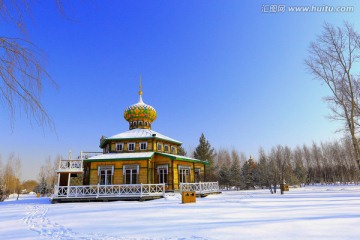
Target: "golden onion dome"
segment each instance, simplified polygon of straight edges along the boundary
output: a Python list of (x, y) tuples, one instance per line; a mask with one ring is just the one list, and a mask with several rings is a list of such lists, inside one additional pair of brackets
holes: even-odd
[(142, 87), (140, 84), (139, 98), (139, 102), (130, 106), (124, 110), (124, 116), (125, 120), (129, 122), (129, 129), (142, 128), (147, 129), (151, 129), (151, 123), (156, 119), (157, 115), (156, 111), (153, 107), (149, 105), (144, 103), (142, 99)]

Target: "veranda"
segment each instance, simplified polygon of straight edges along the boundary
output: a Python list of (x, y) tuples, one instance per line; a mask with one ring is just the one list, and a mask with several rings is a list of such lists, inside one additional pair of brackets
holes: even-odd
[[(164, 197), (166, 192), (166, 183), (156, 184), (131, 184), (109, 185), (83, 185), (79, 184), (75, 185), (71, 185), (72, 180), (74, 180), (75, 176), (83, 174), (83, 155), (78, 160), (61, 160), (57, 171), (58, 175), (58, 183), (54, 189), (54, 193), (52, 197), (52, 203), (65, 202), (97, 201), (137, 200), (140, 201), (155, 199)], [(186, 183), (179, 183), (179, 188), (180, 192), (185, 191), (195, 191), (197, 195), (203, 197), (209, 195), (207, 194), (219, 193), (219, 187), (218, 182), (208, 182)], [(66, 183), (60, 178), (60, 173), (68, 175)]]

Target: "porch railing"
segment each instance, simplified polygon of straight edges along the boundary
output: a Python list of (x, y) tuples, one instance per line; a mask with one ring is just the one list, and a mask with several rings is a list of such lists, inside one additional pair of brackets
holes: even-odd
[(59, 164), (59, 168), (58, 168), (57, 172), (82, 172), (83, 170), (83, 161), (81, 160), (60, 160)]
[(55, 186), (53, 198), (87, 198), (110, 197), (134, 197), (157, 196), (165, 196), (165, 184), (131, 184), (129, 185), (95, 185), (73, 186)]
[(204, 194), (218, 192), (220, 191), (218, 182), (201, 182), (197, 183), (180, 183), (180, 193), (183, 191), (194, 191), (198, 194)]

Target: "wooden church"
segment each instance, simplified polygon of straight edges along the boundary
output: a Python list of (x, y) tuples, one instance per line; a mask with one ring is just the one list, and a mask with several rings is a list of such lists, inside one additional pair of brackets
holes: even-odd
[(164, 183), (167, 190), (174, 190), (178, 189), (180, 183), (200, 182), (204, 181), (205, 169), (207, 162), (196, 159), (178, 155), (178, 148), (183, 144), (179, 141), (152, 130), (152, 124), (155, 120), (157, 116), (156, 110), (151, 106), (143, 102), (142, 97), (142, 91), (140, 85), (139, 98), (138, 103), (132, 105), (125, 109), (124, 114), (124, 118), (129, 124), (129, 130), (110, 137), (102, 137), (100, 141), (100, 147), (104, 153), (84, 160), (84, 185), (99, 184), (103, 185), (122, 184), (151, 184)]
[(58, 171), (58, 183), (54, 190), (53, 202), (78, 199), (79, 201), (89, 199), (111, 199), (115, 200), (125, 198), (139, 198), (163, 196), (165, 192), (178, 191), (185, 187), (189, 190), (193, 190), (200, 194), (209, 193), (218, 191), (218, 183), (204, 183), (207, 162), (189, 157), (178, 155), (178, 150), (182, 143), (179, 141), (152, 130), (152, 124), (157, 116), (156, 110), (151, 106), (144, 103), (142, 97), (143, 91), (140, 83), (139, 101), (125, 109), (124, 116), (129, 125), (129, 130), (109, 137), (101, 137), (100, 142), (101, 153), (90, 156), (81, 154), (79, 159), (61, 160)]

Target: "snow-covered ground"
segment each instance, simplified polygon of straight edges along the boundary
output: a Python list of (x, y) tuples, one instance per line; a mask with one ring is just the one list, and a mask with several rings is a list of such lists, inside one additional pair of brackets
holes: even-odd
[(0, 239), (196, 239), (200, 240), (205, 239), (360, 239), (360, 186), (353, 186), (308, 186), (304, 188), (292, 189), (284, 195), (271, 195), (267, 190), (245, 191), (230, 191), (200, 199), (194, 204), (181, 204), (180, 195), (172, 194), (163, 199), (144, 202), (123, 202), (76, 203), (50, 204), (49, 198), (37, 198), (33, 196), (21, 196), (19, 201), (11, 199), (0, 204)]

